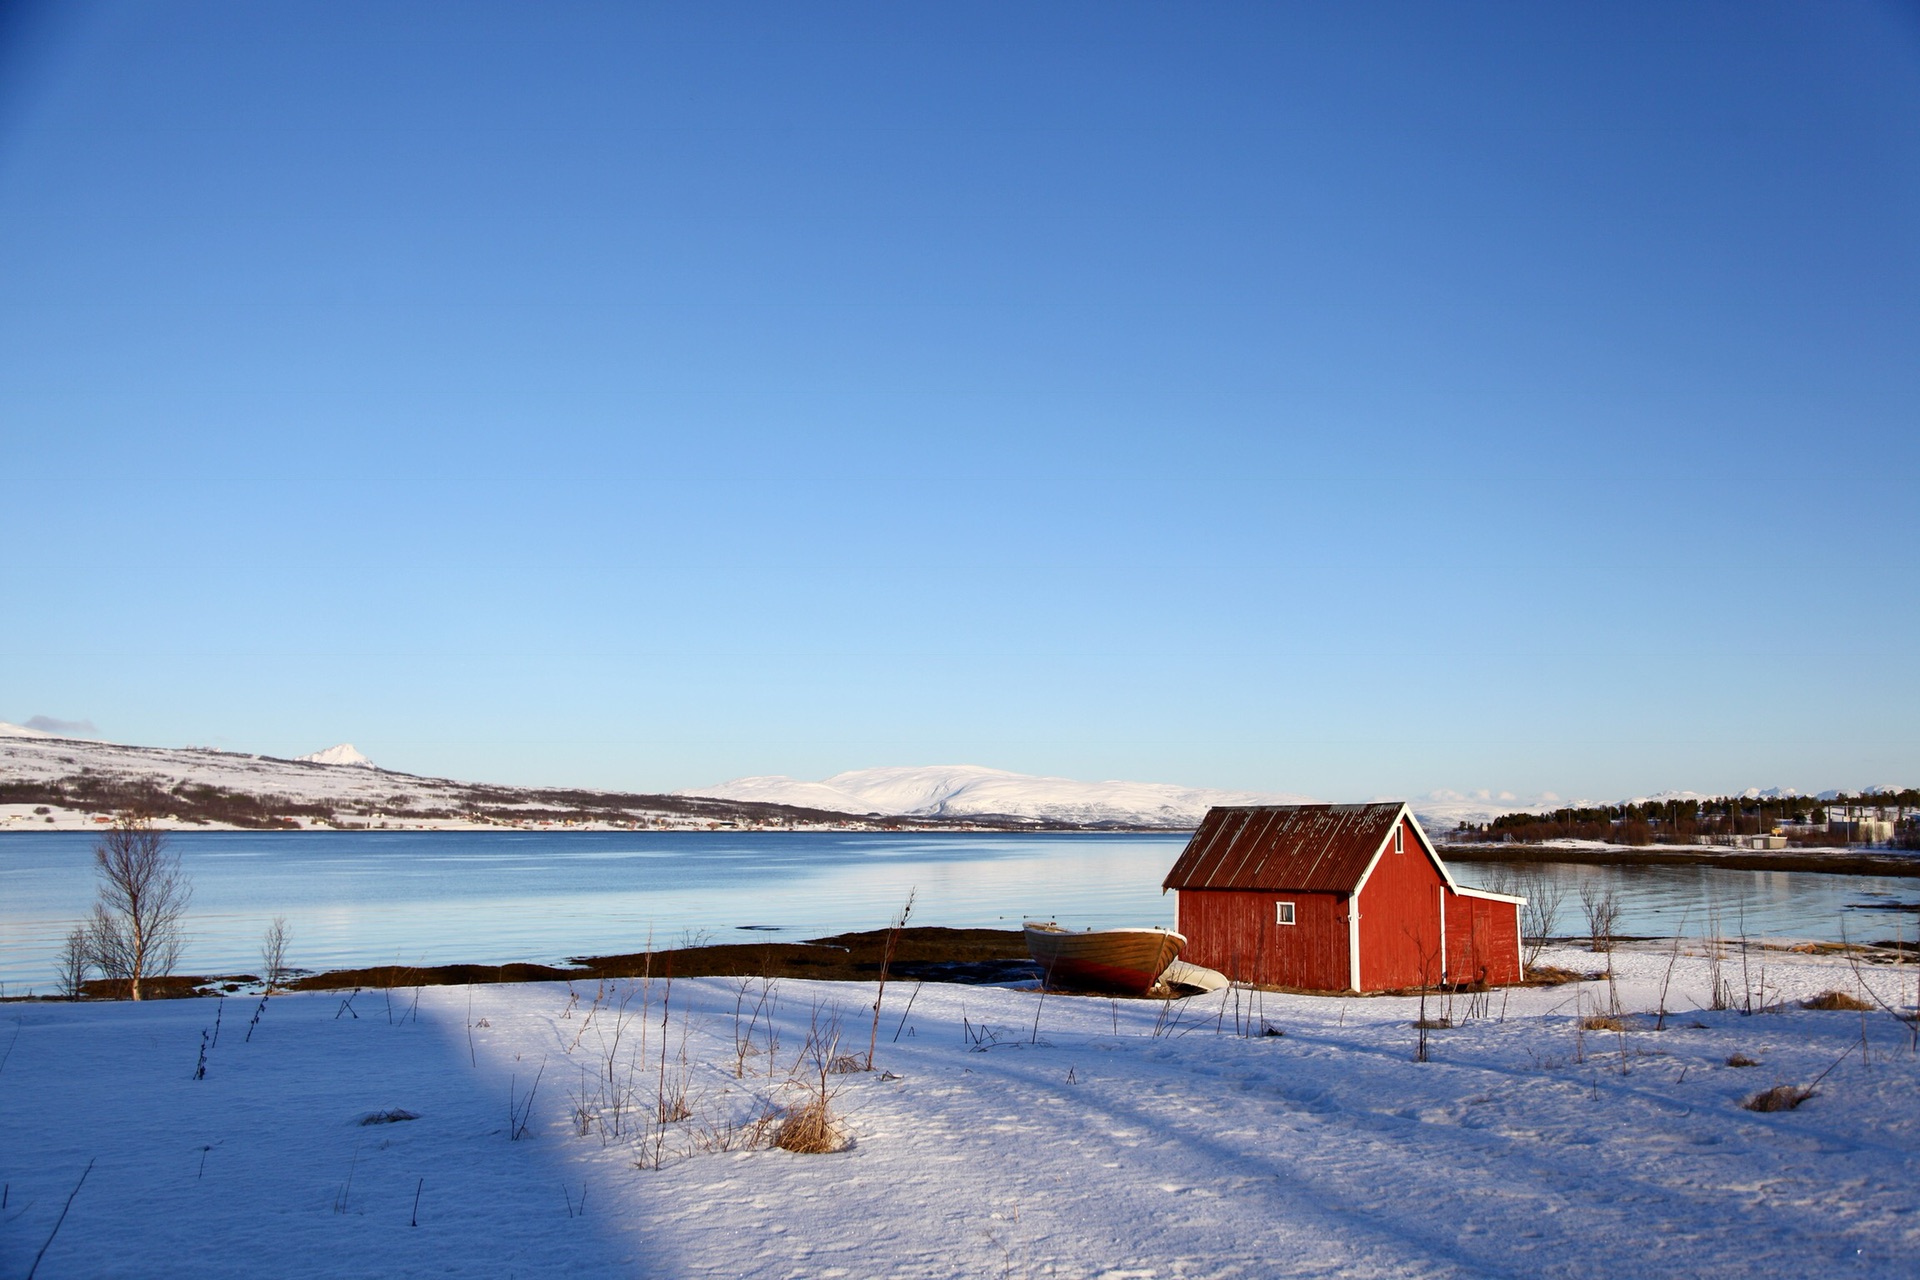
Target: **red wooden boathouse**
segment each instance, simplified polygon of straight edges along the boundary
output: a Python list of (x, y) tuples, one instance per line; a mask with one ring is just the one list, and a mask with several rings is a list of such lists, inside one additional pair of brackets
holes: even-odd
[(1235, 980), (1311, 990), (1381, 991), (1447, 983), (1502, 983), (1522, 980), (1518, 909), (1525, 899), (1466, 887), (1456, 882), (1406, 804), (1215, 807), (1208, 812), (1162, 885), (1177, 892), (1177, 929), (1189, 939), (1181, 959), (1219, 970)]

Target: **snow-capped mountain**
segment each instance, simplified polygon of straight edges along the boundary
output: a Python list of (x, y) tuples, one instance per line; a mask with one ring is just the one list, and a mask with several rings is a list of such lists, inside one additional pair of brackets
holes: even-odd
[(373, 761), (359, 751), (350, 743), (342, 743), (317, 752), (296, 757), (296, 761), (328, 765), (370, 768), (377, 768)]
[(1157, 826), (1177, 829), (1194, 826), (1212, 805), (1299, 802), (1303, 796), (1203, 789), (1170, 784), (1117, 781), (1091, 782), (1019, 773), (971, 765), (917, 767), (883, 767), (845, 772), (818, 782), (773, 776), (742, 778), (681, 794), (809, 807), (849, 813), (908, 817), (1017, 818), (1091, 825)]
[(0, 721), (0, 738), (16, 738), (51, 739), (59, 736), (48, 732), (2, 721)]

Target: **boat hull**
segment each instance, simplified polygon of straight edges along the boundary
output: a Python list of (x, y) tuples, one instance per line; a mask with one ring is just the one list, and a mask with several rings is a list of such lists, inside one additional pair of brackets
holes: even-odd
[(1187, 942), (1183, 935), (1164, 929), (1117, 929), (1076, 933), (1056, 928), (1028, 924), (1025, 934), (1030, 954), (1041, 969), (1044, 983), (1050, 988), (1138, 995), (1148, 992)]

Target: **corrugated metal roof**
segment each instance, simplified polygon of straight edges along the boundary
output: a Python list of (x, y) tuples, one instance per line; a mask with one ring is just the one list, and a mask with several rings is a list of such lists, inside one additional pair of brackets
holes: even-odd
[(1162, 884), (1164, 889), (1212, 889), (1315, 892), (1353, 892), (1391, 831), (1404, 806), (1398, 802), (1368, 804), (1212, 807)]

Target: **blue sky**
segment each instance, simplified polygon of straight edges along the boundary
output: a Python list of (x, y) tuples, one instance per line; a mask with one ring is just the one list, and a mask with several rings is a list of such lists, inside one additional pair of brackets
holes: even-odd
[(1613, 796), (1666, 787), (1854, 786), (1919, 778), (1920, 15), (1897, 5), (177, 5), (16, 6), (0, 30), (0, 455), (7, 481), (0, 718), (88, 719), (112, 740), (298, 753), (348, 739), (389, 767), (462, 777), (648, 789), (900, 763), (953, 763), (1359, 798), (1451, 788)]

